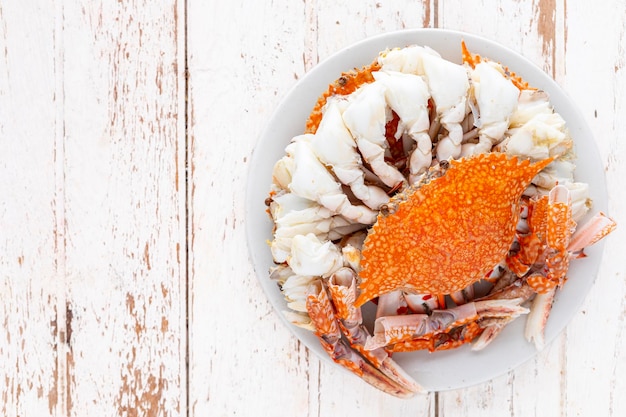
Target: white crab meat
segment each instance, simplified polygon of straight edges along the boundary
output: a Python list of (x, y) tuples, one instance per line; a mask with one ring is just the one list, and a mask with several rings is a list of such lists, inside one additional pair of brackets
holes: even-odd
[(288, 190), (289, 184), (291, 183), (293, 170), (294, 170), (294, 162), (293, 158), (288, 155), (284, 155), (280, 160), (278, 160), (275, 164), (273, 168), (272, 175), (272, 191), (277, 192)]
[(286, 149), (287, 154), (295, 160), (292, 175), (292, 180), (289, 186), (290, 191), (297, 195), (319, 203), (336, 214), (340, 214), (349, 219), (364, 224), (372, 224), (375, 220), (378, 213), (363, 205), (353, 205), (343, 191), (340, 183), (336, 181), (332, 175), (316, 156), (310, 142), (314, 139), (314, 135), (306, 134), (295, 137)]
[(291, 267), (286, 264), (281, 264), (274, 268), (270, 272), (270, 278), (274, 281), (278, 283), (284, 296), (288, 308), (293, 311), (300, 313), (306, 313), (306, 288), (315, 280), (319, 278), (315, 276), (302, 276), (295, 274)]
[(384, 51), (378, 56), (378, 62), (383, 70), (388, 71), (396, 71), (409, 74), (424, 75), (423, 58), (424, 55), (431, 55), (437, 57), (441, 57), (438, 53), (432, 49), (424, 46), (413, 45), (403, 48), (396, 48)]
[(461, 124), (466, 115), (467, 99), (470, 87), (467, 70), (464, 66), (456, 64), (452, 62), (430, 54), (425, 54), (422, 58), (423, 62), (424, 71), (441, 125), (448, 131), (448, 136), (454, 145), (460, 147), (463, 137), (463, 130)]
[(501, 141), (509, 126), (509, 120), (517, 106), (520, 91), (505, 75), (501, 66), (493, 62), (483, 62), (476, 65), (471, 75), (479, 115), (475, 115), (475, 124), (479, 131), (479, 142), (473, 149), (473, 153), (479, 153), (490, 152), (493, 146)]
[(549, 102), (549, 98), (547, 93), (540, 91), (524, 90), (520, 95), (517, 109), (510, 117), (510, 127), (507, 133), (508, 137), (498, 149), (510, 155), (526, 156), (536, 160), (563, 155), (572, 148), (573, 142), (566, 128), (565, 120), (553, 108)]
[(373, 82), (362, 86), (351, 95), (349, 103), (343, 114), (343, 120), (355, 139), (357, 146), (366, 162), (370, 165), (373, 171), (386, 186), (393, 187), (406, 180), (397, 168), (385, 161), (385, 151), (388, 145), (386, 140), (385, 129), (387, 118), (387, 108), (385, 100), (385, 86), (380, 83)]
[(467, 71), (465, 67), (442, 58), (438, 53), (427, 47), (412, 46), (406, 48), (387, 51), (378, 58), (383, 71), (396, 71), (423, 76), (426, 78), (430, 94), (434, 102), (439, 122), (447, 131), (448, 135), (444, 136), (444, 146), (441, 151), (441, 159), (448, 159), (453, 156), (459, 156), (461, 151), (461, 144), (463, 137), (463, 130), (460, 123), (464, 120), (467, 113), (467, 98), (470, 87)]
[(414, 74), (407, 74), (395, 71), (380, 71), (373, 73), (375, 80), (385, 86), (385, 98), (387, 105), (399, 116), (400, 124), (396, 137), (400, 137), (405, 132), (416, 144), (416, 149), (412, 152), (409, 163), (410, 174), (414, 177), (426, 171), (432, 162), (432, 142), (428, 133), (430, 126), (428, 103), (430, 96), (428, 86), (422, 77)]
[(348, 266), (356, 272), (360, 272), (361, 252), (364, 241), (367, 235), (366, 231), (360, 231), (352, 234), (341, 242), (341, 249), (344, 260), (344, 265)]
[(525, 330), (525, 338), (530, 342), (534, 342), (536, 348), (539, 352), (544, 348), (545, 344), (544, 330), (550, 313), (556, 290), (557, 289), (552, 289), (544, 294), (537, 294), (533, 300), (527, 319)]
[(275, 262), (280, 263), (285, 262), (291, 254), (292, 238), (297, 235), (312, 233), (321, 239), (332, 240), (361, 229), (363, 225), (351, 222), (341, 216), (335, 215), (328, 209), (313, 201), (298, 196), (292, 193), (283, 193), (274, 197), (270, 205), (270, 213), (275, 224), (274, 238), (270, 244), (271, 251)]
[(294, 236), (292, 240), (291, 255), (287, 262), (296, 275), (328, 277), (339, 268), (343, 266), (343, 258), (341, 252), (336, 245), (329, 241), (321, 241), (318, 237), (311, 233), (304, 235), (300, 235)]
[(346, 100), (332, 98), (327, 101), (321, 122), (315, 134), (315, 138), (311, 141), (311, 145), (316, 155), (322, 163), (330, 167), (337, 178), (344, 184), (350, 187), (354, 195), (370, 208), (377, 209), (388, 202), (389, 198), (385, 191), (373, 185), (366, 185), (362, 164), (361, 158), (356, 149), (356, 143), (350, 132), (343, 122), (342, 113), (347, 104)]

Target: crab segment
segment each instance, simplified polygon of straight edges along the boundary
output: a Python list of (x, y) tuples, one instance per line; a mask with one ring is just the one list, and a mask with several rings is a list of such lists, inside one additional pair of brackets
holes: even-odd
[(424, 392), (424, 389), (393, 361), (384, 349), (365, 351), (364, 346), (370, 335), (363, 325), (360, 309), (354, 308), (353, 304), (356, 288), (355, 282), (356, 274), (348, 268), (342, 268), (329, 279), (328, 287), (324, 281), (318, 280), (310, 286), (306, 304), (306, 308), (321, 344), (332, 360), (360, 377), (366, 382), (381, 390), (398, 397), (404, 398), (409, 397), (418, 392)]
[(548, 196), (544, 196), (530, 202), (529, 217), (529, 234), (517, 237), (520, 244), (520, 249), (517, 255), (507, 257), (507, 263), (519, 277), (526, 274), (535, 263), (545, 263), (544, 270), (540, 273), (532, 273), (527, 278), (528, 284), (538, 293), (545, 293), (564, 284), (569, 266), (570, 256), (568, 249), (571, 235), (576, 225), (572, 218), (571, 201), (569, 190), (565, 186), (559, 185), (551, 190)]
[(359, 353), (377, 369), (394, 382), (411, 392), (424, 392), (423, 388), (418, 384), (398, 365), (392, 360), (387, 351), (381, 348), (369, 350), (365, 347), (371, 338), (370, 334), (363, 324), (361, 309), (353, 307), (356, 296), (356, 274), (351, 268), (342, 268), (331, 276), (328, 282), (328, 287), (336, 313), (337, 320), (352, 349)]
[(394, 209), (387, 214), (380, 214), (366, 239), (362, 253), (360, 294), (356, 302), (357, 307), (384, 293), (399, 289), (414, 292), (438, 295), (458, 291), (483, 278), (494, 266), (504, 259), (515, 236), (515, 228), (519, 215), (520, 197), (535, 175), (553, 160), (548, 159), (532, 164), (527, 160), (520, 162), (503, 154), (491, 153), (450, 161), (449, 167), (442, 176), (431, 175), (428, 183), (413, 186), (393, 199), (388, 205)]
[(368, 340), (365, 349), (372, 349), (385, 347), (393, 352), (426, 349), (430, 351), (448, 349), (470, 342), (481, 333), (482, 329), (480, 323), (486, 320), (503, 319), (512, 319), (522, 314), (526, 314), (528, 310), (519, 306), (522, 299), (493, 299), (473, 302), (445, 310), (434, 310), (431, 315), (421, 314), (414, 314), (398, 316), (382, 317), (376, 320), (373, 338)]

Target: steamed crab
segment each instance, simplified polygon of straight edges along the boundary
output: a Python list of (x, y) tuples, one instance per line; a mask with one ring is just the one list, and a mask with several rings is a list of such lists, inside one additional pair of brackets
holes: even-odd
[[(373, 64), (359, 71), (346, 73), (322, 95), (307, 124), (307, 132), (294, 138), (274, 168), (272, 189), (267, 202), (276, 229), (270, 246), (276, 265), (270, 276), (278, 282), (291, 310), (285, 313), (293, 323), (314, 332), (332, 359), (380, 389), (403, 398), (423, 389), (391, 359), (392, 352), (421, 349), (437, 350), (454, 348), (473, 341), (473, 349), (483, 349), (507, 324), (521, 315), (528, 314), (526, 337), (542, 348), (543, 331), (556, 290), (565, 283), (570, 260), (583, 255), (583, 249), (612, 231), (616, 223), (600, 212), (580, 229), (576, 223), (590, 210), (586, 184), (573, 181), (573, 145), (561, 116), (552, 109), (547, 94), (533, 89), (499, 64), (474, 56), (463, 47), (463, 65), (448, 62), (428, 47), (414, 46), (382, 52)], [(377, 303), (377, 317), (372, 330), (364, 326), (360, 307), (374, 299)]]

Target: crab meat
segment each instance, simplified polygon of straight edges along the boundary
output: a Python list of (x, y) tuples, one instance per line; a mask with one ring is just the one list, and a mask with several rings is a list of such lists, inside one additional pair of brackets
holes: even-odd
[(313, 201), (298, 196), (292, 193), (282, 193), (273, 197), (270, 203), (270, 213), (275, 223), (274, 238), (270, 244), (273, 258), (276, 263), (286, 262), (291, 254), (292, 240), (295, 236), (312, 233), (322, 240), (334, 240), (363, 228), (362, 224), (350, 222), (346, 218), (333, 214), (330, 210)]
[(316, 156), (311, 145), (314, 135), (306, 134), (294, 138), (291, 143), (286, 149), (287, 154), (294, 160), (289, 187), (290, 191), (299, 196), (316, 202), (329, 209), (334, 213), (339, 214), (349, 219), (365, 224), (370, 224), (376, 219), (376, 212), (363, 205), (353, 205), (343, 191), (340, 183), (336, 181), (328, 170)]
[(448, 138), (452, 144), (458, 147), (460, 153), (460, 147), (463, 136), (463, 131), (460, 123), (462, 122), (466, 115), (467, 97), (470, 87), (467, 71), (465, 67), (439, 57), (429, 54), (424, 54), (423, 60), (424, 73), (428, 81), (428, 83), (436, 108), (440, 123), (447, 130), (448, 135), (441, 140), (446, 141)]
[(511, 114), (509, 128), (507, 133), (508, 137), (501, 145), (500, 150), (510, 155), (526, 156), (535, 160), (543, 159), (565, 154), (572, 149), (573, 143), (567, 131), (564, 119), (554, 110), (550, 103), (548, 94), (542, 91), (528, 90), (523, 90), (520, 94), (516, 110)]
[(537, 294), (533, 300), (530, 312), (527, 321), (525, 331), (525, 336), (528, 341), (534, 343), (537, 350), (542, 350), (545, 345), (545, 341), (544, 330), (550, 314), (556, 291), (555, 286), (545, 292)]
[(379, 71), (374, 74), (375, 81), (385, 85), (385, 99), (390, 108), (399, 116), (402, 126), (398, 129), (400, 133), (406, 132), (416, 144), (416, 148), (411, 154), (409, 165), (410, 173), (410, 182), (414, 182), (416, 178), (430, 167), (432, 160), (432, 143), (428, 133), (430, 126), (428, 103), (430, 97), (428, 86), (422, 77), (414, 74), (408, 74), (392, 71)]
[(359, 306), (381, 294), (398, 289), (416, 293), (447, 294), (458, 291), (483, 278), (507, 253), (515, 235), (515, 228), (519, 215), (519, 202), (521, 195), (534, 176), (549, 163), (551, 159), (532, 164), (527, 161), (520, 162), (503, 154), (490, 153), (450, 162), (450, 168), (443, 175), (422, 186), (412, 187), (397, 198), (397, 209), (388, 215), (381, 214), (367, 237), (362, 254), (361, 293), (355, 305)]
[(358, 148), (366, 162), (370, 164), (374, 173), (378, 176), (383, 183), (390, 187), (394, 187), (399, 184), (405, 182), (405, 178), (397, 168), (385, 161), (384, 155), (387, 144), (385, 133), (385, 128), (387, 117), (387, 109), (385, 99), (385, 86), (380, 83), (371, 83), (363, 86), (353, 93), (347, 106), (343, 113), (343, 121), (355, 139)]
[(315, 138), (311, 140), (311, 146), (320, 161), (331, 168), (336, 177), (344, 184), (349, 186), (355, 196), (371, 209), (377, 209), (383, 204), (387, 203), (389, 198), (385, 191), (378, 187), (365, 184), (365, 175), (361, 168), (362, 164), (361, 158), (356, 149), (356, 143), (343, 121), (342, 114), (347, 104), (346, 100), (331, 98), (327, 102), (321, 122), (315, 134)]
[(471, 74), (474, 93), (479, 114), (475, 114), (475, 124), (478, 128), (479, 140), (478, 144), (467, 144), (466, 147), (472, 147), (471, 153), (481, 153), (490, 152), (493, 146), (499, 143), (502, 139), (509, 126), (509, 120), (517, 105), (520, 91), (504, 74), (504, 70), (499, 64), (491, 62), (484, 62), (477, 64)]
[(439, 54), (427, 47), (413, 46), (401, 49), (396, 49), (383, 53), (379, 58), (382, 70), (402, 72), (421, 76), (425, 78), (436, 109), (437, 121), (431, 121), (431, 126), (436, 125), (444, 127), (448, 133), (439, 140), (437, 147), (437, 157), (440, 161), (459, 157), (461, 153), (461, 144), (463, 137), (463, 131), (461, 124), (467, 113), (467, 98), (470, 88), (467, 71), (465, 67), (444, 59)]
[(331, 241), (322, 242), (314, 234), (310, 233), (306, 235), (298, 235), (293, 238), (292, 245), (291, 256), (287, 261), (295, 273), (299, 275), (320, 276), (325, 277), (329, 276), (338, 269), (343, 266), (343, 258), (339, 249)]

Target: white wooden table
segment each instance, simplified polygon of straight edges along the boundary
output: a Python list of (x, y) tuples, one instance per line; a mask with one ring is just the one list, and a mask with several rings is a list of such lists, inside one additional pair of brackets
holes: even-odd
[[(462, 0), (298, 1), (190, 0), (136, 1), (2, 0), (0, 12), (0, 416), (324, 416), (335, 415), (386, 416), (626, 416), (626, 320), (624, 248), (626, 244), (626, 46), (626, 2), (619, 0), (592, 2), (582, 0), (494, 1)], [(302, 75), (330, 54), (360, 39), (387, 31), (420, 27), (457, 29), (488, 37), (524, 54), (556, 79), (570, 94), (595, 133), (610, 192), (609, 211), (621, 227), (609, 237), (598, 278), (586, 302), (564, 333), (535, 359), (505, 375), (478, 386), (399, 401), (313, 356), (283, 325), (262, 292), (248, 260), (245, 239), (244, 195), (250, 157), (260, 134), (277, 104)]]

